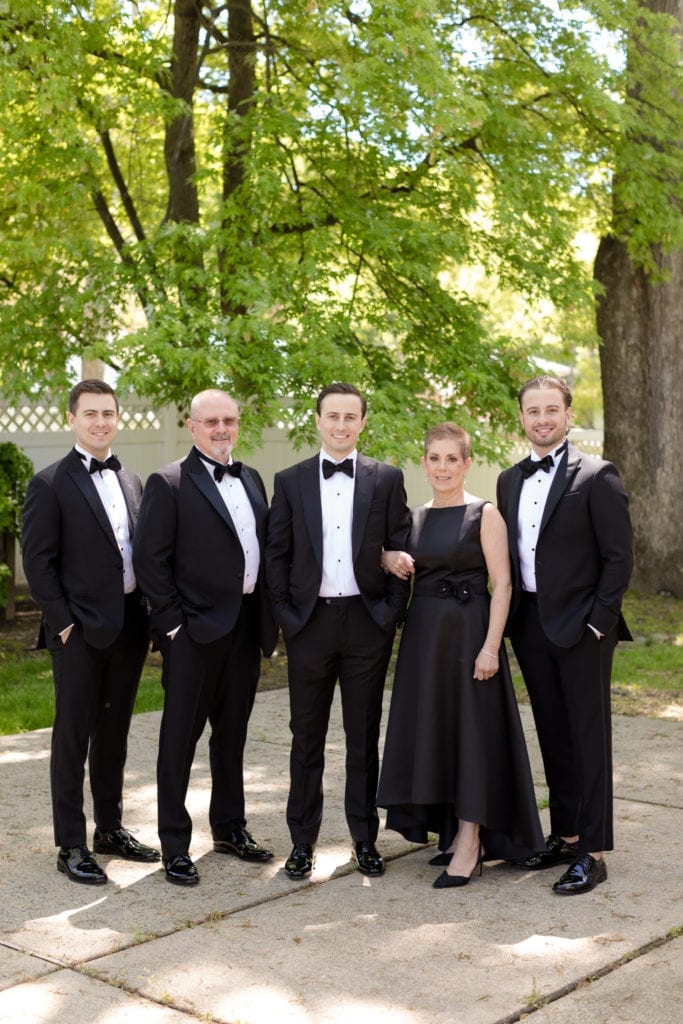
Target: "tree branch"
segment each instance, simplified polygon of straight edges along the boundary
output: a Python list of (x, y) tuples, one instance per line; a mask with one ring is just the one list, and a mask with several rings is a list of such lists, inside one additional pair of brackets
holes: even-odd
[(144, 241), (146, 237), (143, 227), (140, 221), (134, 204), (121, 170), (113, 148), (110, 132), (106, 130), (99, 133), (105, 152), (109, 168), (127, 214), (132, 228), (138, 241)]

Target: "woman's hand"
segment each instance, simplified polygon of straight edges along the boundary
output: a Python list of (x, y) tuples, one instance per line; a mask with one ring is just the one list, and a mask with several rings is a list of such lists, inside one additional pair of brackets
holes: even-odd
[(497, 652), (495, 654), (487, 649), (482, 648), (479, 653), (475, 661), (474, 678), (478, 680), (485, 680), (490, 678), (498, 672), (499, 666), (499, 658)]
[(400, 579), (407, 580), (414, 572), (414, 561), (411, 555), (403, 551), (383, 551), (381, 558), (381, 565), (385, 572), (390, 572)]

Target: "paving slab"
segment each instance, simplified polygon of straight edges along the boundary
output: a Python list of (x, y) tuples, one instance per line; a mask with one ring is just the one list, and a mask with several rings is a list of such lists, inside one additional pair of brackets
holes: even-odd
[(683, 722), (623, 716), (613, 716), (614, 788), (616, 798), (624, 800), (643, 800), (679, 808), (683, 807), (683, 753), (681, 749)]
[(173, 1008), (139, 998), (73, 971), (62, 970), (48, 978), (32, 984), (21, 984), (11, 989), (0, 992), (0, 1020), (5, 1024), (124, 1024), (188, 1024), (187, 1014)]
[(680, 1007), (683, 994), (683, 936), (658, 947), (646, 954), (594, 981), (585, 983), (579, 988), (538, 1011), (533, 1018), (533, 1024), (646, 1024), (662, 1024), (680, 1019)]
[[(49, 729), (0, 739), (0, 1021), (4, 1024), (119, 1024), (172, 1024), (193, 1014), (228, 1024), (385, 1024), (503, 1024), (547, 999), (556, 1000), (534, 1013), (534, 1024), (541, 1024), (541, 1013), (558, 1015), (564, 1006), (578, 1017), (562, 1017), (569, 1024), (592, 1020), (590, 999), (614, 1008), (619, 976), (633, 978), (633, 1007), (639, 984), (652, 995), (648, 1024), (678, 1019), (679, 996), (661, 980), (680, 956), (680, 943), (670, 943), (641, 957), (656, 969), (635, 971), (640, 958), (589, 984), (586, 980), (671, 933), (683, 923), (679, 853), (683, 817), (680, 755), (683, 723), (619, 717), (614, 720), (617, 849), (608, 856), (609, 880), (585, 898), (559, 898), (549, 890), (559, 871), (531, 873), (502, 864), (486, 864), (483, 875), (462, 890), (436, 891), (430, 885), (437, 872), (426, 864), (432, 850), (410, 845), (394, 833), (381, 831), (379, 844), (389, 863), (385, 877), (371, 881), (354, 870), (343, 812), (344, 748), (339, 701), (335, 701), (326, 751), (325, 811), (314, 877), (300, 884), (286, 878), (282, 866), (291, 846), (283, 814), (288, 790), (289, 714), (286, 690), (257, 694), (246, 753), (246, 788), (250, 830), (276, 852), (273, 862), (256, 866), (214, 853), (208, 828), (209, 772), (207, 736), (201, 740), (191, 778), (189, 804), (195, 824), (192, 851), (201, 876), (200, 886), (186, 891), (167, 884), (159, 867), (102, 857), (111, 884), (95, 889), (76, 885), (56, 871), (49, 796)], [(125, 821), (143, 841), (156, 846), (155, 762), (160, 714), (136, 715), (131, 728), (125, 799)], [(523, 704), (521, 713), (539, 799), (547, 795), (530, 709)]]
[[(6, 940), (0, 943), (0, 990), (52, 973), (55, 969), (54, 964), (47, 958), (41, 958), (14, 948)], [(5, 1020), (0, 1013), (0, 1022)]]
[[(643, 804), (619, 822), (625, 851), (610, 857), (611, 878), (588, 898), (559, 898), (549, 888), (558, 872), (525, 872), (507, 865), (486, 865), (482, 875), (461, 890), (437, 891), (430, 884), (439, 872), (427, 864), (428, 852), (420, 849), (391, 862), (384, 878), (371, 880), (351, 872), (195, 927), (190, 945), (181, 932), (159, 940), (151, 948), (134, 947), (89, 963), (96, 975), (154, 999), (168, 993), (174, 1005), (221, 1022), (274, 1020), (289, 1024), (357, 1019), (358, 1003), (412, 1024), (498, 1021), (509, 1012), (581, 979), (675, 927), (683, 916), (683, 908), (673, 903), (665, 885), (683, 821), (680, 811), (664, 826), (654, 808)], [(635, 855), (644, 834), (657, 834), (662, 862), (651, 865), (645, 880), (635, 866)]]
[[(160, 865), (147, 865), (104, 856), (98, 858), (111, 880), (103, 888), (77, 885), (56, 871), (56, 853), (52, 836), (48, 769), (50, 730), (0, 739), (0, 804), (6, 824), (2, 839), (2, 884), (13, 897), (3, 909), (0, 937), (17, 948), (53, 958), (65, 966), (225, 913), (297, 888), (281, 871), (291, 846), (284, 816), (288, 787), (288, 713), (286, 693), (275, 691), (258, 701), (247, 747), (245, 783), (250, 828), (259, 841), (274, 849), (277, 857), (266, 865), (245, 864), (232, 857), (214, 853), (208, 823), (210, 774), (207, 736), (200, 741), (192, 772), (188, 803), (195, 825), (191, 850), (201, 877), (200, 886), (187, 891), (166, 884)], [(158, 847), (156, 824), (155, 761), (160, 713), (151, 713), (134, 717), (130, 735), (124, 819), (142, 841)], [(339, 870), (353, 870), (343, 810), (344, 751), (340, 723), (334, 721), (327, 753), (325, 819), (315, 878), (321, 880)], [(382, 850), (389, 856), (404, 852), (408, 846), (399, 835), (387, 833)]]

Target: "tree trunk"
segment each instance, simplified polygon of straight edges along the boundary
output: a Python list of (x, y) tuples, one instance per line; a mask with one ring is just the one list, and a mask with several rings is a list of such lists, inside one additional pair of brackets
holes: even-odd
[(679, 252), (660, 258), (660, 264), (671, 276), (666, 283), (656, 284), (630, 260), (624, 244), (612, 237), (601, 240), (595, 264), (595, 276), (605, 290), (598, 304), (597, 325), (602, 344), (600, 350), (605, 420), (605, 457), (617, 464), (630, 497), (635, 547), (634, 586), (647, 592), (666, 591), (683, 598), (683, 530), (680, 525), (683, 509), (683, 399), (681, 364), (683, 333), (683, 253)]
[(173, 120), (167, 127), (165, 139), (165, 157), (169, 186), (169, 192), (166, 219), (175, 222), (186, 222), (194, 224), (199, 223), (199, 201), (194, 177), (196, 170), (194, 124), (192, 108), (197, 72), (197, 58), (200, 22), (200, 5), (194, 0), (175, 0), (173, 50), (170, 90), (173, 97), (182, 100), (186, 106), (185, 112)]
[[(646, 270), (632, 261), (623, 240), (610, 235), (600, 241), (593, 274), (604, 290), (597, 304), (597, 329), (602, 342), (600, 353), (605, 423), (604, 456), (618, 466), (630, 498), (635, 550), (634, 586), (647, 592), (665, 591), (683, 598), (683, 530), (680, 523), (683, 510), (683, 379), (680, 360), (683, 349), (683, 252), (653, 252), (654, 262), (661, 273), (659, 284)], [(643, 0), (643, 6), (655, 13), (672, 15), (683, 28), (683, 0)], [(639, 91), (638, 81), (629, 82), (629, 93), (633, 98)]]
[[(250, 0), (232, 0), (228, 3), (229, 17), (228, 42), (228, 63), (229, 73), (228, 106), (225, 121), (223, 160), (223, 198), (226, 202), (244, 182), (246, 174), (245, 162), (251, 149), (249, 129), (245, 127), (245, 119), (253, 107), (256, 82), (255, 54), (256, 44), (253, 27), (253, 12)], [(245, 308), (230, 301), (227, 280), (234, 270), (235, 256), (222, 244), (218, 253), (219, 276), (222, 314), (227, 317), (244, 314)], [(229, 221), (223, 214), (223, 226), (229, 228)]]

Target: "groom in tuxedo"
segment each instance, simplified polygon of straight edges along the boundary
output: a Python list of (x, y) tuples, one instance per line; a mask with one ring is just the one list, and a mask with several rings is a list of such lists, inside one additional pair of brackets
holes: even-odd
[(137, 689), (148, 646), (146, 612), (132, 566), (132, 538), (142, 491), (140, 477), (122, 467), (109, 448), (119, 427), (119, 404), (112, 387), (100, 379), (80, 381), (69, 394), (68, 423), (75, 436), (75, 446), (64, 458), (38, 473), (29, 483), (23, 515), (23, 566), (30, 590), (43, 615), (37, 647), (48, 647), (52, 658), (55, 693), (55, 716), (52, 734), (50, 771), (55, 844), (59, 847), (57, 868), (73, 881), (92, 885), (103, 884), (108, 879), (88, 848), (83, 803), (84, 767), (88, 760), (95, 824), (93, 851), (145, 862), (159, 860), (159, 852), (140, 843), (121, 823), (122, 794), (128, 732)]
[(211, 784), (209, 818), (215, 851), (258, 864), (272, 859), (272, 852), (258, 844), (246, 829), (242, 758), (260, 671), (262, 649), (266, 657), (274, 651), (277, 635), (270, 605), (263, 593), (262, 554), (265, 541), (267, 506), (265, 487), (258, 472), (231, 457), (238, 439), (240, 419), (237, 402), (225, 391), (209, 388), (192, 399), (187, 426), (194, 444), (187, 456), (151, 475), (145, 488), (134, 545), (134, 564), (141, 587), (149, 603), (152, 638), (162, 652), (164, 699), (157, 764), (158, 820), (166, 880), (178, 886), (196, 885), (200, 878), (189, 853), (193, 825), (185, 803), (196, 745), (208, 720), (211, 730), (209, 745)]
[(562, 863), (570, 865), (552, 888), (560, 896), (589, 892), (608, 877), (603, 851), (613, 849), (610, 678), (614, 650), (619, 639), (632, 639), (619, 609), (632, 571), (632, 536), (627, 497), (614, 464), (581, 453), (565, 439), (572, 423), (571, 392), (563, 379), (543, 375), (525, 383), (519, 394), (520, 420), (532, 448), (531, 455), (499, 475), (497, 491), (498, 505), (507, 523), (513, 572), (513, 596), (508, 632), (530, 697), (549, 790), (551, 829), (545, 848), (522, 864), (533, 871)]
[(396, 626), (406, 607), (409, 585), (381, 569), (382, 548), (405, 550), (410, 524), (401, 470), (359, 454), (355, 447), (366, 422), (366, 401), (355, 386), (337, 382), (323, 389), (317, 399), (316, 424), (323, 445), (320, 453), (275, 475), (265, 567), (276, 618), (287, 648), (292, 740), (287, 821), (294, 846), (284, 868), (289, 878), (300, 879), (310, 876), (322, 817), (324, 748), (335, 684), (339, 679), (346, 739), (345, 814), (353, 842), (352, 853), (362, 874), (382, 875), (385, 864), (375, 846), (379, 823), (375, 802), (378, 777), (378, 745), (384, 682)]

